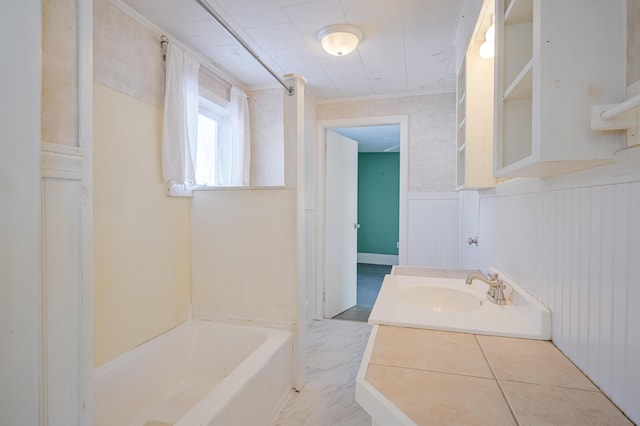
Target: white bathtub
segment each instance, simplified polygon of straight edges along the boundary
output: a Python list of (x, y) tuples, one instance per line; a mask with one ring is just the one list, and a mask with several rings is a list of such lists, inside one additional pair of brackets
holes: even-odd
[(192, 320), (96, 369), (94, 373), (94, 425), (99, 426), (157, 426), (164, 425), (187, 426), (212, 425), (269, 425), (292, 390), (292, 333), (281, 330), (241, 326)]

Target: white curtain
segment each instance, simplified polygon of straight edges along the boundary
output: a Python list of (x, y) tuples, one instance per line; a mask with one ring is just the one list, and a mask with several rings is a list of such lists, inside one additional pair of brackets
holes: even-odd
[(250, 186), (250, 156), (251, 154), (250, 125), (248, 99), (247, 94), (233, 85), (230, 92), (230, 103), (229, 107), (230, 111), (231, 129), (231, 152), (230, 175), (229, 186)]
[(174, 44), (170, 43), (167, 50), (166, 59), (166, 87), (164, 101), (164, 113), (162, 143), (162, 174), (164, 182), (174, 185), (181, 185), (188, 186), (195, 182), (196, 149), (197, 145), (198, 102), (198, 76), (199, 62)]

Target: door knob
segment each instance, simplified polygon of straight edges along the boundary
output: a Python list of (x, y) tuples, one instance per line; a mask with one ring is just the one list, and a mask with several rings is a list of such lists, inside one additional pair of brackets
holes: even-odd
[(356, 223), (354, 223), (354, 229), (356, 229), (356, 230), (360, 228), (360, 224)]

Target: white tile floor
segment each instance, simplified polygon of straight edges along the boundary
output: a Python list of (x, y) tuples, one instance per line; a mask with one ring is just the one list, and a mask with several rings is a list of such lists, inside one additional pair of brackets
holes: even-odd
[(307, 352), (306, 363), (307, 382), (301, 393), (294, 392), (274, 421), (272, 426), (371, 426), (371, 417), (355, 402), (355, 380), (371, 328), (367, 323), (328, 319), (330, 320), (314, 321), (307, 330), (306, 343)]

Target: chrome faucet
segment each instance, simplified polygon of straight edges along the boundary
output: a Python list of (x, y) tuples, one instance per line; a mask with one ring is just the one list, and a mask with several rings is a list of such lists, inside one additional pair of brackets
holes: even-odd
[(472, 282), (475, 278), (485, 283), (489, 286), (487, 293), (487, 298), (496, 304), (501, 305), (506, 304), (506, 300), (504, 294), (505, 285), (502, 280), (498, 278), (498, 273), (493, 274), (488, 274), (489, 279), (485, 279), (483, 276), (476, 274), (469, 274), (465, 281), (467, 285), (471, 285)]

